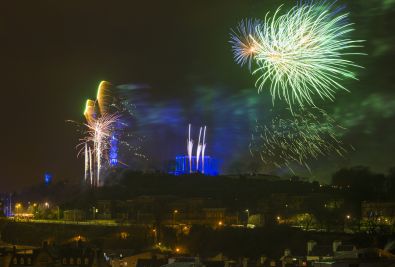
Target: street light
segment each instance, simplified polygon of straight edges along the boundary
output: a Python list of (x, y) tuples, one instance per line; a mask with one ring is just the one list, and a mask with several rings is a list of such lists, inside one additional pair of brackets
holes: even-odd
[(96, 218), (96, 212), (97, 214), (99, 210), (93, 206), (92, 209), (93, 220), (97, 219)]
[(173, 225), (175, 225), (176, 217), (176, 213), (177, 215), (178, 211), (176, 208), (173, 212)]
[(343, 229), (344, 233), (346, 231), (346, 227), (349, 226), (349, 222), (351, 218), (351, 215), (349, 214), (348, 213), (345, 217), (344, 223), (343, 225)]
[(61, 207), (57, 206), (57, 217), (59, 221), (60, 219), (60, 208)]
[(15, 208), (16, 208), (16, 212), (17, 214), (20, 213), (20, 209), (22, 206), (22, 204), (20, 203), (16, 203)]
[(158, 230), (154, 229), (152, 231), (154, 235), (154, 244), (158, 243), (157, 242), (157, 231)]
[(249, 209), (246, 209), (245, 211), (247, 214), (247, 220), (246, 225), (248, 225), (249, 217)]

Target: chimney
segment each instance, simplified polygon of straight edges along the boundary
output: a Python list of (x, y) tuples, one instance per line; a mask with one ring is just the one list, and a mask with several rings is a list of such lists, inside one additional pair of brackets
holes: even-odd
[(309, 240), (307, 243), (307, 255), (310, 255), (314, 248), (317, 244), (317, 242), (313, 240)]
[(266, 261), (267, 257), (262, 255), (260, 258), (260, 265), (264, 265), (265, 261)]
[(242, 263), (242, 267), (248, 267), (248, 258), (243, 258)]
[(284, 257), (288, 257), (291, 256), (291, 250), (289, 249), (285, 249), (284, 252)]
[(81, 238), (80, 237), (77, 241), (77, 248), (80, 248), (78, 249), (82, 248), (82, 243), (83, 243)]
[(335, 253), (340, 245), (342, 244), (342, 241), (336, 240), (334, 241), (333, 242), (333, 252)]

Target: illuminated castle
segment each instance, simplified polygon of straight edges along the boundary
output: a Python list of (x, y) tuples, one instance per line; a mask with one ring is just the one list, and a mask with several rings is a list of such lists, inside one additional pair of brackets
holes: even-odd
[[(200, 128), (199, 135), (196, 152), (196, 156), (192, 156), (193, 150), (193, 141), (191, 138), (191, 124), (189, 124), (188, 132), (187, 147), (188, 155), (178, 156), (176, 158), (175, 170), (172, 173), (176, 175), (182, 175), (186, 174), (199, 173), (207, 175), (214, 176), (219, 174), (217, 161), (213, 158), (205, 155), (206, 144), (205, 142), (206, 130), (206, 126)], [(203, 138), (201, 143), (202, 130), (203, 132)]]
[(189, 163), (190, 161), (188, 156), (177, 156), (176, 158), (175, 175), (180, 175), (194, 173), (201, 173), (206, 175), (215, 176), (219, 174), (217, 161), (213, 158), (209, 156), (205, 156), (204, 159), (204, 166), (201, 162), (197, 167), (196, 162), (196, 156), (192, 156), (192, 167), (191, 169)]

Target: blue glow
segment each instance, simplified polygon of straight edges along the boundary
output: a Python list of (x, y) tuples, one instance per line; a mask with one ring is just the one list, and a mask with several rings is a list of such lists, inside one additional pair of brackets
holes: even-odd
[(51, 184), (53, 176), (51, 173), (47, 172), (44, 174), (44, 181), (45, 185), (47, 185)]
[(5, 216), (7, 217), (11, 217), (13, 216), (12, 209), (12, 200), (11, 195), (4, 197), (3, 200), (3, 211)]
[(202, 164), (202, 160), (199, 161), (199, 166), (196, 166), (196, 156), (192, 156), (192, 169), (190, 172), (189, 157), (187, 156), (176, 156), (176, 161), (175, 170), (169, 173), (176, 175), (183, 175), (193, 173), (201, 173), (205, 175), (214, 176), (215, 176), (219, 175), (218, 166), (217, 160), (209, 156), (205, 156), (204, 159), (204, 170)]
[[(185, 103), (176, 97), (163, 97), (158, 91), (149, 89), (134, 91), (130, 96), (131, 101), (136, 107), (133, 123), (133, 128), (136, 134), (144, 137), (143, 152), (150, 160), (151, 168), (175, 172), (175, 153), (186, 154), (186, 127), (190, 122), (193, 126), (194, 151), (196, 147), (198, 128), (203, 122), (207, 127), (207, 147), (205, 155), (212, 155), (218, 162), (218, 173), (247, 172), (252, 158), (248, 149), (250, 138), (246, 138), (255, 126), (257, 118), (270, 121), (272, 112), (268, 112), (268, 107), (272, 107), (271, 99), (267, 98), (259, 99), (251, 94), (251, 88), (234, 91), (231, 97), (228, 92), (237, 88), (219, 85), (215, 86), (197, 85), (188, 89), (188, 94), (194, 102), (185, 107)], [(133, 161), (133, 168), (146, 168), (146, 161), (137, 162)], [(163, 165), (171, 159), (173, 166)], [(240, 163), (235, 171), (235, 163)]]

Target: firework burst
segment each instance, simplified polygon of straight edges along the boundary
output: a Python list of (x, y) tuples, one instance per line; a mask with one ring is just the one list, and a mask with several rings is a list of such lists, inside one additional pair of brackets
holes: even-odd
[[(277, 98), (285, 100), (290, 107), (296, 104), (302, 107), (307, 104), (314, 106), (313, 96), (317, 95), (321, 98), (333, 100), (336, 91), (340, 89), (347, 90), (342, 84), (343, 79), (357, 79), (353, 69), (361, 67), (346, 57), (353, 55), (360, 55), (362, 54), (349, 52), (350, 49), (361, 47), (361, 41), (348, 39), (348, 34), (353, 31), (353, 24), (348, 23), (348, 13), (341, 13), (341, 9), (334, 9), (333, 5), (325, 5), (325, 1), (320, 3), (306, 3), (295, 6), (287, 13), (280, 15), (281, 7), (270, 17), (268, 12), (263, 22), (253, 27), (245, 27), (246, 23), (242, 22), (239, 27), (243, 26), (244, 31), (239, 30), (242, 38), (232, 37), (232, 43), (236, 62), (242, 65), (253, 58), (257, 65), (252, 74), (259, 75), (256, 84), (260, 93), (267, 84), (270, 89), (273, 101)], [(253, 47), (253, 53), (247, 54), (248, 47)]]
[(255, 128), (250, 145), (250, 151), (253, 156), (259, 156), (265, 165), (270, 168), (279, 168), (286, 167), (292, 170), (292, 165), (296, 165), (305, 166), (309, 171), (310, 169), (308, 162), (313, 159), (317, 159), (322, 156), (328, 156), (331, 154), (344, 155), (347, 151), (344, 146), (339, 137), (339, 133), (344, 129), (336, 123), (327, 113), (322, 110), (317, 109), (317, 114), (306, 112), (298, 114), (295, 113), (292, 119), (282, 119), (276, 118), (268, 125), (262, 125), (258, 123)]
[(242, 20), (236, 28), (231, 30), (231, 38), (230, 42), (232, 47), (234, 58), (237, 64), (243, 65), (247, 64), (250, 70), (252, 66), (252, 62), (257, 53), (257, 46), (254, 41), (254, 37), (256, 38), (257, 27), (259, 27), (262, 21), (255, 19), (246, 19)]
[(128, 150), (128, 155), (132, 155), (141, 159), (147, 159), (143, 153), (141, 145), (143, 138), (133, 133), (130, 126), (133, 116), (134, 106), (130, 104), (129, 100), (130, 96), (126, 94), (125, 90), (121, 91), (114, 87), (108, 82), (102, 81), (99, 85), (96, 100), (87, 99), (84, 112), (85, 123), (77, 123), (73, 121), (69, 121), (78, 126), (77, 131), (83, 136), (77, 146), (78, 152), (77, 156), (84, 155), (84, 167), (85, 165), (84, 179), (86, 183), (94, 187), (99, 186), (103, 184), (102, 173), (110, 167), (114, 167), (120, 164), (127, 166), (127, 164), (118, 160), (118, 155), (120, 148)]
[[(93, 153), (96, 167), (95, 171), (96, 179), (95, 181), (96, 185), (100, 185), (101, 172), (103, 159), (107, 154), (107, 152), (110, 146), (111, 138), (113, 132), (115, 128), (115, 124), (120, 118), (120, 114), (116, 113), (112, 114), (105, 114), (95, 119), (90, 120), (85, 124), (86, 128), (85, 136), (80, 140), (82, 141), (81, 145), (85, 144), (85, 177), (87, 177), (88, 169), (88, 165), (90, 168), (90, 163), (88, 159), (92, 159), (90, 155)], [(93, 148), (92, 152), (88, 154), (88, 145)]]

